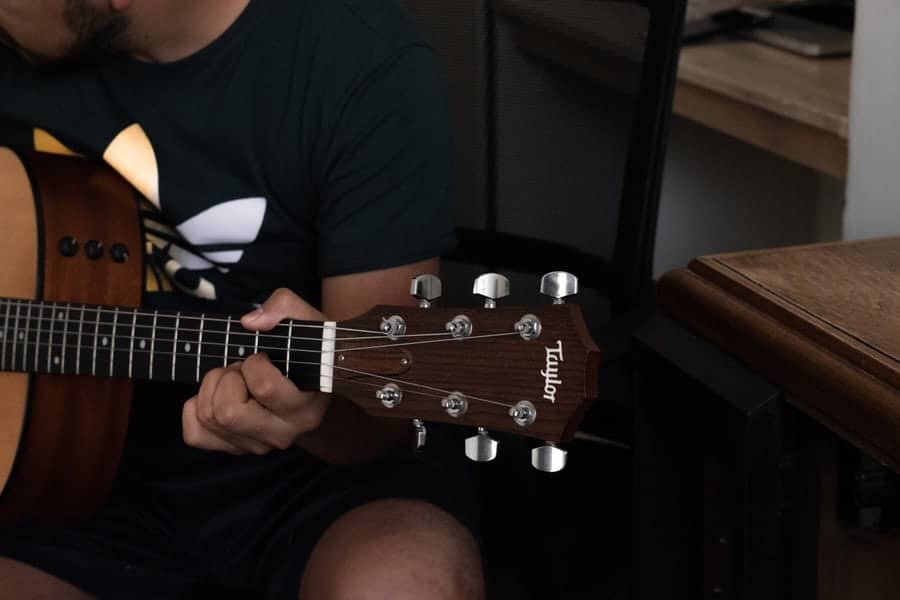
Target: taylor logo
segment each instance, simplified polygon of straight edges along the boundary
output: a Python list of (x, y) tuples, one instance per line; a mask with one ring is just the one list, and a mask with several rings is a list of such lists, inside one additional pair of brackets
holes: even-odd
[(561, 386), (563, 382), (559, 377), (559, 364), (564, 362), (562, 343), (559, 339), (556, 347), (545, 347), (546, 355), (545, 369), (540, 372), (545, 381), (543, 398), (550, 401), (551, 403), (555, 403), (558, 386)]

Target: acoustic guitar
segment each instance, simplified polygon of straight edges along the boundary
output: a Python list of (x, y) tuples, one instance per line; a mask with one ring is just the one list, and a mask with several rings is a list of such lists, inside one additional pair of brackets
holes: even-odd
[(485, 461), (495, 458), (498, 445), (489, 432), (499, 431), (541, 440), (531, 455), (536, 468), (553, 472), (564, 467), (565, 451), (556, 445), (572, 439), (591, 401), (596, 398), (599, 355), (577, 305), (562, 300), (576, 290), (578, 280), (563, 271), (546, 275), (542, 284), (553, 302), (527, 307), (498, 307), (495, 300), (508, 294), (508, 279), (489, 272), (476, 280), (474, 291), (485, 297), (484, 307), (436, 307), (441, 282), (429, 275), (413, 278), (410, 291), (420, 300), (420, 307), (380, 306), (345, 323), (286, 321), (270, 332), (247, 331), (240, 326), (239, 316), (141, 309), (144, 244), (138, 192), (110, 168), (93, 160), (34, 154), (22, 155), (0, 148), (0, 209), (3, 219), (0, 253), (5, 259), (0, 276), (0, 522), (55, 521), (88, 517), (104, 502), (115, 477), (127, 434), (133, 380), (199, 382), (208, 371), (263, 351), (299, 388), (332, 393), (377, 417), (410, 419), (421, 442), (428, 422), (450, 423), (472, 429), (464, 450), (472, 460)]

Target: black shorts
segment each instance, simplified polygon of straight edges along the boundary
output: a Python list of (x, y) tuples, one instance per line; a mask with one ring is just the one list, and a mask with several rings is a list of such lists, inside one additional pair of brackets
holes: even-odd
[(0, 554), (29, 564), (60, 577), (96, 597), (127, 600), (175, 598), (296, 598), (303, 568), (320, 535), (342, 514), (366, 502), (387, 498), (411, 498), (424, 500), (445, 509), (471, 530), (480, 544), (478, 496), (456, 432), (431, 425), (425, 453), (400, 452), (374, 463), (355, 466), (330, 466), (314, 460), (299, 449), (259, 456), (233, 456), (196, 450), (174, 442), (160, 443), (160, 428), (169, 430), (179, 408), (177, 403), (160, 412), (158, 399), (151, 417), (146, 409), (134, 411), (144, 422), (138, 433), (130, 435), (125, 459), (110, 500), (97, 517), (79, 526), (25, 527), (0, 529)]

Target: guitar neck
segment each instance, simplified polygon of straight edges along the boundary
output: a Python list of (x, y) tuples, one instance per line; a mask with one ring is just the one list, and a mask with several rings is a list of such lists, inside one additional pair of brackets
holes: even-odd
[(137, 380), (189, 383), (199, 383), (207, 372), (247, 358), (255, 354), (266, 354), (272, 363), (302, 389), (331, 392), (335, 323), (285, 321), (270, 332), (249, 331), (241, 327), (239, 319), (231, 316), (147, 310), (72, 303), (60, 303), (0, 298), (0, 371), (127, 378)]

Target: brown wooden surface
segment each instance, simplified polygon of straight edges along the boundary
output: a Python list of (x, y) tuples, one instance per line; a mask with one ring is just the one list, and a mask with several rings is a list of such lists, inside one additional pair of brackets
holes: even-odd
[[(341, 350), (353, 355), (352, 348), (388, 345), (393, 343), (370, 340), (352, 341), (344, 334), (336, 346), (335, 394), (354, 402), (365, 411), (376, 416), (450, 423), (470, 429), (478, 426), (548, 441), (568, 441), (572, 439), (584, 414), (598, 395), (599, 352), (589, 334), (578, 305), (570, 304), (561, 306), (548, 305), (486, 309), (436, 307), (429, 309), (402, 307), (378, 307), (358, 319), (339, 323), (339, 327), (377, 331), (382, 318), (397, 314), (406, 319), (408, 335), (445, 332), (445, 324), (459, 314), (466, 314), (473, 322), (473, 339), (455, 340), (445, 336), (441, 342), (406, 345), (411, 341), (435, 338), (411, 338), (394, 342), (409, 353), (409, 370), (394, 378), (404, 393), (401, 406), (387, 410), (374, 396), (385, 383), (383, 379), (341, 370)], [(543, 399), (545, 380), (540, 372), (546, 368), (546, 347), (556, 347), (558, 340), (563, 344), (563, 361), (559, 365), (560, 381), (555, 403)], [(538, 340), (526, 341), (513, 332), (515, 323), (528, 313), (539, 316), (543, 330)], [(526, 428), (519, 427), (509, 414), (510, 407), (523, 400), (532, 401), (538, 412), (537, 422)], [(441, 406), (441, 400), (450, 392), (459, 392), (469, 397), (469, 411), (461, 418), (450, 417)], [(396, 365), (388, 363), (384, 367), (396, 370)], [(494, 336), (477, 340), (480, 335)]]
[[(35, 298), (37, 291), (37, 278), (40, 252), (37, 217), (30, 182), (22, 164), (17, 156), (8, 149), (0, 149), (0, 211), (4, 216), (4, 223), (0, 240), (0, 256), (6, 257), (0, 280), (0, 297)], [(27, 374), (11, 373), (0, 373), (0, 494), (6, 486), (13, 468), (23, 429), (30, 378)]]
[(689, 268), (665, 274), (660, 283), (661, 308), (739, 358), (786, 391), (793, 402), (834, 431), (900, 471), (900, 249), (900, 237), (874, 240), (816, 245), (702, 257), (692, 262)]
[[(36, 376), (33, 383), (23, 439), (9, 485), (0, 499), (0, 521), (19, 521), (26, 519), (53, 520), (84, 517), (93, 512), (107, 495), (117, 470), (129, 419), (132, 385), (127, 381), (88, 377)], [(109, 170), (81, 159), (35, 156), (29, 160), (43, 219), (43, 299), (128, 306), (138, 306), (141, 298), (142, 280), (142, 239), (133, 189)], [(72, 234), (80, 243), (81, 252), (74, 258), (63, 258), (57, 250), (59, 238)], [(132, 256), (124, 265), (110, 260), (108, 249), (115, 242), (126, 243)], [(107, 250), (101, 260), (89, 260), (83, 252), (84, 241), (101, 240)]]
[(851, 58), (807, 58), (751, 41), (725, 40), (687, 46), (682, 49), (674, 102), (675, 113), (773, 153), (795, 161), (837, 178), (846, 178)]

